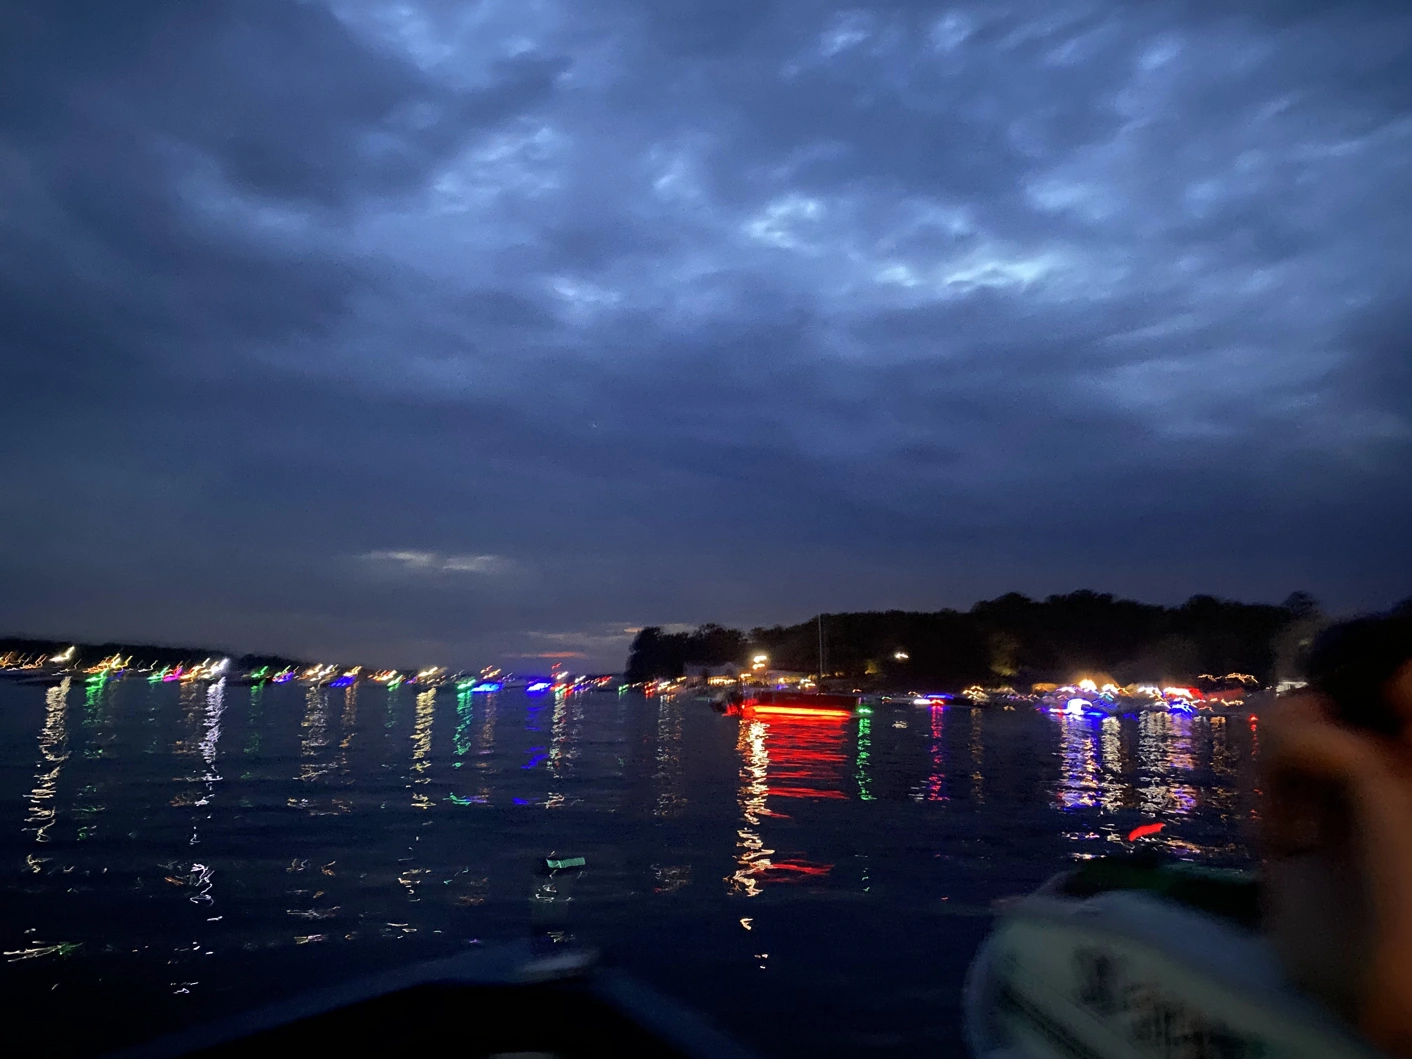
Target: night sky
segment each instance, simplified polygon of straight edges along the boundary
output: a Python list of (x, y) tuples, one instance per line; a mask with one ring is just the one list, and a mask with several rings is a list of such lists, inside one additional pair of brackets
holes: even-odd
[(1391, 2), (834, 4), (809, 0), (521, 0), (366, 2), (11, 0), (0, 17), (0, 633), (194, 643), (386, 664), (620, 667), (634, 627), (712, 621), (742, 626), (799, 621), (820, 610), (967, 608), (979, 597), (1090, 588), (1171, 604), (1198, 592), (1271, 603), (1304, 588), (1337, 612), (1384, 606), (1412, 593), (1412, 6)]

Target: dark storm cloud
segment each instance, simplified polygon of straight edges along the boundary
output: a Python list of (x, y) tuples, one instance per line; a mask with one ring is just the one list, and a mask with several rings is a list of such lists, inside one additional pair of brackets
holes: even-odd
[(616, 665), (629, 627), (650, 622), (791, 620), (819, 608), (964, 605), (979, 595), (1091, 586), (1170, 600), (1197, 591), (1270, 598), (1307, 586), (1339, 606), (1378, 605), (1407, 592), (1412, 421), (1408, 305), (1412, 156), (1412, 17), (1396, 5), (965, 4), (424, 2), (268, 4), (20, 5), (0, 36), (0, 327), (8, 482), (0, 501), (4, 623), (32, 631), (147, 635), (412, 662), (580, 651), (592, 665)]

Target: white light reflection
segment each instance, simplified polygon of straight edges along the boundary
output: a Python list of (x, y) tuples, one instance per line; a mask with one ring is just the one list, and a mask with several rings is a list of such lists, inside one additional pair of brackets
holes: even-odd
[(984, 709), (971, 709), (970, 714), (970, 731), (969, 748), (972, 770), (970, 774), (971, 786), (970, 792), (972, 800), (978, 804), (984, 804), (983, 763), (984, 759), (983, 744), (983, 727)]
[[(223, 780), (216, 764), (222, 730), (222, 719), (225, 708), (226, 680), (222, 678), (207, 686), (201, 724), (201, 737), (196, 746), (196, 752), (202, 763), (201, 781), (204, 791), (190, 804), (195, 808), (208, 808), (215, 797), (216, 785)], [(181, 878), (181, 884), (191, 889), (188, 899), (193, 905), (214, 905), (214, 868), (202, 862), (193, 862)], [(193, 846), (200, 844), (200, 821), (210, 821), (212, 814), (209, 810), (201, 815), (193, 814), (191, 834), (188, 845)]]
[(1098, 732), (1096, 725), (1086, 716), (1065, 714), (1057, 715), (1060, 732), (1060, 779), (1056, 791), (1056, 798), (1061, 808), (1067, 811), (1098, 805), (1098, 780), (1099, 774), (1096, 744)]
[[(25, 830), (34, 832), (36, 843), (46, 843), (51, 840), (50, 831), (57, 819), (56, 791), (63, 765), (69, 756), (67, 725), (67, 697), (72, 683), (66, 676), (59, 685), (47, 689), (45, 719), (39, 735), (38, 745), (40, 760), (36, 777), (36, 786), (30, 796), (30, 809), (26, 821)], [(34, 870), (39, 870), (37, 863)]]
[(1098, 781), (1102, 806), (1105, 812), (1115, 812), (1127, 807), (1135, 801), (1133, 788), (1123, 780), (1129, 764), (1124, 756), (1122, 724), (1118, 716), (1107, 716), (1100, 721), (1099, 741), (1101, 749), (1101, 769)]
[(750, 897), (758, 896), (761, 891), (758, 873), (769, 866), (774, 850), (764, 848), (758, 828), (762, 817), (768, 813), (766, 806), (768, 791), (767, 777), (769, 760), (766, 745), (767, 725), (760, 720), (749, 720), (740, 725), (737, 748), (742, 757), (738, 801), (746, 826), (737, 830), (737, 870), (726, 880), (731, 891)]
[(341, 771), (346, 771), (347, 761), (347, 751), (350, 747), (356, 733), (357, 711), (357, 696), (358, 686), (356, 682), (345, 688), (344, 694), (345, 698), (343, 713), (340, 720), (340, 724), (343, 736), (339, 744), (340, 749), (346, 751), (340, 757)]
[[(411, 786), (429, 785), (430, 754), (432, 742), (436, 689), (430, 688), (416, 696), (414, 729), (411, 738), (413, 745)], [(424, 810), (432, 808), (431, 798), (425, 792), (414, 792), (411, 803), (413, 807)]]
[(222, 778), (216, 768), (217, 749), (221, 733), (221, 720), (224, 710), (225, 678), (211, 684), (207, 691), (205, 715), (203, 725), (203, 735), (197, 747), (204, 765), (202, 780), (206, 787), (205, 794), (195, 803), (198, 807), (208, 805), (214, 795), (215, 786)]
[(333, 768), (334, 764), (323, 760), (321, 751), (328, 746), (328, 702), (326, 690), (314, 684), (307, 690), (305, 712), (301, 722), (302, 734), (300, 744), (302, 761), (299, 774), (296, 778), (304, 782), (313, 782)]
[(1142, 775), (1138, 788), (1138, 807), (1146, 815), (1154, 817), (1169, 813), (1186, 814), (1192, 812), (1198, 805), (1198, 791), (1191, 783), (1173, 782), (1173, 770), (1190, 771), (1195, 768), (1191, 734), (1194, 719), (1162, 711), (1141, 713), (1138, 722), (1138, 757)]
[(664, 696), (659, 699), (655, 767), (653, 777), (656, 797), (653, 815), (659, 818), (672, 818), (680, 815), (688, 801), (681, 793), (682, 765), (681, 759), (682, 727), (681, 705), (673, 696)]

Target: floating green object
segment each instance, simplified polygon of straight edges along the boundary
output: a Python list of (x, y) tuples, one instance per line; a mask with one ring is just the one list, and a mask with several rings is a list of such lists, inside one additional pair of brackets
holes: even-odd
[(580, 856), (578, 857), (554, 858), (546, 858), (544, 864), (549, 871), (563, 870), (577, 868), (582, 868), (586, 866), (586, 859)]

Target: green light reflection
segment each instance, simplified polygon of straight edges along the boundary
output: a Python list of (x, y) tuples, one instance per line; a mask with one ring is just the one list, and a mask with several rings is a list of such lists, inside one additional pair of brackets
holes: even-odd
[(858, 729), (857, 734), (856, 767), (855, 774), (858, 786), (860, 801), (875, 800), (871, 790), (871, 761), (871, 716), (861, 715), (857, 718)]

